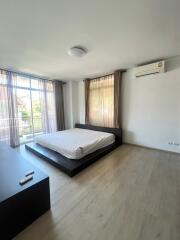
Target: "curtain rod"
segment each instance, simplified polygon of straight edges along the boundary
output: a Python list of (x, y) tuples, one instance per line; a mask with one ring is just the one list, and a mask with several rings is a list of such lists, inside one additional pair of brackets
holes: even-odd
[[(100, 78), (107, 77), (114, 74), (115, 70), (114, 72), (104, 75), (96, 77), (91, 78), (87, 78), (82, 81), (85, 81), (86, 79), (91, 80)], [(127, 71), (128, 70), (120, 70), (122, 74), (123, 73)]]
[(41, 76), (33, 74), (23, 72), (9, 69), (10, 68), (6, 68), (0, 67), (0, 70), (9, 72), (17, 74), (23, 76), (24, 76), (28, 77), (26, 76), (39, 79), (51, 81), (55, 81), (56, 80), (62, 82), (60, 83), (65, 84), (67, 83), (58, 79), (53, 79), (43, 76)]

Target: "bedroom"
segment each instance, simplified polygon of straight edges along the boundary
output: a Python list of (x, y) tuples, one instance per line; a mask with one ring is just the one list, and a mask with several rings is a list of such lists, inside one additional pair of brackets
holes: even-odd
[(1, 232), (0, 239), (59, 239), (123, 239), (127, 240), (180, 239), (179, 217), (180, 207), (180, 120), (180, 41), (179, 18), (180, 2), (176, 0), (102, 1), (48, 1), (1, 1), (0, 16), (0, 30), (0, 145), (0, 212), (1, 216), (0, 225)]

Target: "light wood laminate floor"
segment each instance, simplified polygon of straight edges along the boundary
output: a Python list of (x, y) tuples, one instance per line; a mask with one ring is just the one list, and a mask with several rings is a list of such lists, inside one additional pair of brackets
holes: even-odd
[(180, 155), (175, 153), (171, 153), (128, 145), (123, 145), (101, 159), (73, 178), (70, 178), (54, 167), (37, 157), (27, 151), (22, 146), (19, 150), (26, 158), (45, 172), (50, 176), (51, 198), (52, 209), (46, 213), (15, 238), (18, 240), (52, 240), (56, 239), (61, 240), (122, 240), (180, 240)]

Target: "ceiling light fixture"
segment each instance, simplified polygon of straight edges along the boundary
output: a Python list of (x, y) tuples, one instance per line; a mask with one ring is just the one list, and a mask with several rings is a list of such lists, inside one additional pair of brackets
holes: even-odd
[(75, 46), (71, 48), (68, 50), (68, 55), (80, 58), (81, 57), (82, 57), (87, 54), (87, 49), (83, 48), (84, 47)]

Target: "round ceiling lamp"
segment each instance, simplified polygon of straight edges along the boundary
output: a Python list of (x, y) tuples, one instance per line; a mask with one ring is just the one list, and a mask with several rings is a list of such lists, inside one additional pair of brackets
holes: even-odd
[(84, 47), (75, 46), (73, 47), (68, 50), (68, 55), (79, 58), (82, 57), (87, 54), (87, 49), (83, 48)]

